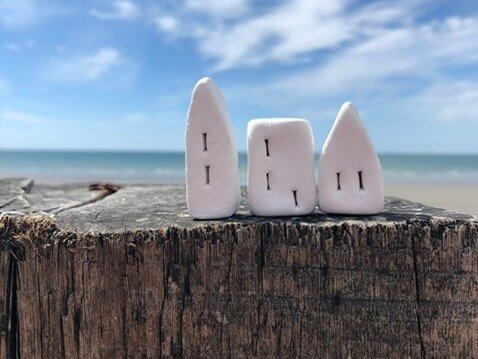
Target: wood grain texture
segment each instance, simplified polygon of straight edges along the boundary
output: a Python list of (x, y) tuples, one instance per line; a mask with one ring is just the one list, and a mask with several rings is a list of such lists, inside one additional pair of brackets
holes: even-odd
[(9, 304), (7, 300), (9, 296), (8, 270), (9, 266), (8, 253), (3, 251), (0, 255), (0, 358), (7, 358), (7, 343), (9, 342), (8, 333), (10, 332), (8, 329), (9, 320), (8, 316), (9, 310)]
[(17, 305), (18, 281), (18, 262), (25, 259), (25, 255), (24, 246), (14, 239), (17, 235), (17, 228), (8, 217), (0, 221), (0, 312), (0, 358), (17, 358), (19, 355), (19, 326)]
[[(375, 358), (472, 357), (478, 355), (478, 223), (473, 217), (388, 198), (385, 214), (372, 217), (332, 217), (319, 213), (302, 218), (262, 219), (248, 215), (245, 203), (240, 214), (228, 220), (196, 222), (185, 216), (182, 189), (174, 186), (127, 186), (104, 199), (47, 217), (45, 209), (92, 199), (84, 187), (32, 187), (21, 201), (25, 215), (0, 218), (0, 239), (16, 247), (4, 248), (0, 262), (1, 281), (10, 257), (17, 266), (15, 296), (19, 340), (16, 344), (21, 358), (252, 358), (303, 358), (370, 357)], [(69, 193), (70, 198), (62, 203), (60, 192)]]

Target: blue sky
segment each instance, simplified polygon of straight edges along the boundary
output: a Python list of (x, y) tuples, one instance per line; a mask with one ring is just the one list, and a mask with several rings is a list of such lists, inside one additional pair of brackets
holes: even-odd
[(245, 150), (247, 120), (259, 117), (304, 117), (312, 123), (318, 151), (342, 102), (355, 102), (379, 152), (478, 152), (478, 1), (460, 1), (423, 0), (371, 1), (341, 0), (332, 1), (304, 0), (265, 1), (231, 0), (135, 1), (131, 0), (105, 1), (0, 0), (0, 148), (171, 150), (182, 150), (185, 118), (193, 84), (204, 75), (213, 77), (227, 98), (238, 148)]

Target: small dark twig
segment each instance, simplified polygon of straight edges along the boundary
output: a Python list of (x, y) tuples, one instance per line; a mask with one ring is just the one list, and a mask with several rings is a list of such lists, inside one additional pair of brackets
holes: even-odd
[(45, 212), (50, 213), (57, 214), (62, 212), (68, 210), (80, 207), (94, 203), (99, 201), (117, 192), (122, 187), (116, 184), (106, 182), (108, 183), (95, 183), (88, 186), (89, 191), (99, 191), (99, 194), (95, 197), (88, 200), (67, 205), (58, 206), (50, 209), (45, 210)]

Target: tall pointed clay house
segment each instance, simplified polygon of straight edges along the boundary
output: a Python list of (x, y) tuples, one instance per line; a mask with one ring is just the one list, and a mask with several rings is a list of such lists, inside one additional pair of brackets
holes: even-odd
[(186, 193), (188, 209), (192, 217), (198, 219), (209, 219), (230, 217), (237, 209), (240, 202), (240, 190), (238, 170), (238, 155), (232, 134), (229, 116), (225, 101), (220, 91), (211, 78), (205, 77), (198, 81), (193, 90), (192, 97), (187, 117), (186, 134), (186, 166), (185, 170), (186, 176)]
[(334, 124), (323, 146), (319, 162), (319, 208), (326, 213), (345, 214), (374, 214), (382, 212), (384, 204), (384, 183), (381, 165), (378, 157), (356, 109), (351, 103), (346, 102), (341, 107)]

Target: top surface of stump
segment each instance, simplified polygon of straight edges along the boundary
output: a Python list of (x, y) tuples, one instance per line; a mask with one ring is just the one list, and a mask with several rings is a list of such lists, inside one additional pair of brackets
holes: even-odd
[(203, 221), (193, 220), (188, 214), (186, 205), (184, 185), (127, 185), (120, 187), (110, 184), (89, 185), (83, 184), (53, 185), (35, 185), (32, 180), (18, 179), (0, 179), (0, 212), (14, 212), (50, 216), (61, 229), (84, 232), (119, 232), (165, 228), (171, 227), (190, 228), (208, 225), (227, 224), (233, 223), (238, 224), (273, 222), (281, 222), (322, 225), (343, 223), (345, 221), (358, 221), (369, 224), (378, 223), (390, 223), (432, 220), (477, 220), (474, 216), (426, 206), (421, 204), (392, 197), (387, 197), (384, 212), (378, 215), (368, 216), (350, 216), (328, 215), (321, 212), (316, 208), (315, 212), (308, 216), (267, 218), (252, 216), (248, 210), (245, 189), (242, 194), (242, 202), (238, 213), (234, 216), (223, 220)]

